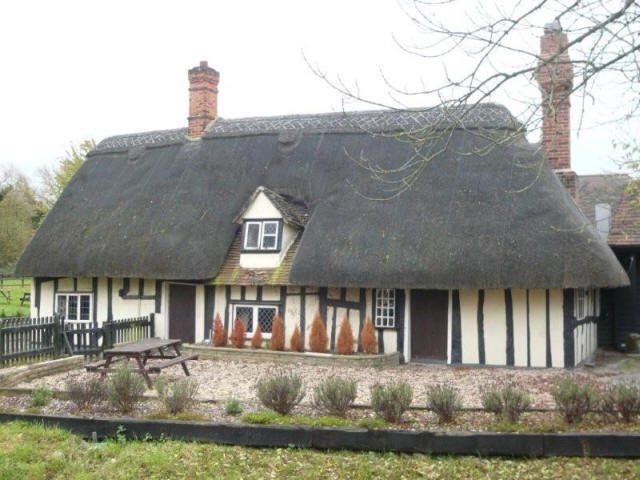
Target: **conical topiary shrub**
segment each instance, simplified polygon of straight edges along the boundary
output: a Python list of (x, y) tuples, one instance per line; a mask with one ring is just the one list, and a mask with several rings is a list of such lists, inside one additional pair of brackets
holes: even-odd
[(361, 342), (362, 352), (369, 354), (373, 354), (377, 353), (377, 342), (375, 330), (372, 322), (370, 317), (367, 317), (365, 324), (361, 333)]
[(237, 348), (244, 348), (245, 338), (245, 328), (243, 320), (239, 316), (235, 320), (233, 329), (231, 339), (232, 344)]
[(312, 352), (320, 353), (324, 353), (327, 351), (328, 337), (325, 325), (321, 317), (319, 312), (317, 312), (314, 317), (312, 322), (310, 335), (309, 342), (309, 346)]
[(263, 338), (262, 335), (261, 327), (258, 323), (258, 326), (251, 340), (251, 347), (254, 349), (260, 349), (262, 345)]
[(345, 355), (349, 355), (353, 353), (353, 347), (355, 342), (350, 323), (348, 317), (345, 315), (340, 325), (338, 336), (336, 344), (336, 351), (340, 354)]
[(217, 313), (215, 316), (213, 323), (212, 336), (212, 341), (213, 345), (219, 347), (227, 345), (228, 341), (228, 337), (227, 332), (222, 322), (219, 314)]
[(285, 337), (284, 326), (284, 321), (280, 315), (276, 315), (273, 319), (271, 338), (270, 346), (272, 350), (276, 351), (280, 351), (284, 350)]
[(302, 352), (303, 350), (303, 346), (301, 333), (298, 325), (296, 325), (290, 339), (290, 347), (291, 351)]

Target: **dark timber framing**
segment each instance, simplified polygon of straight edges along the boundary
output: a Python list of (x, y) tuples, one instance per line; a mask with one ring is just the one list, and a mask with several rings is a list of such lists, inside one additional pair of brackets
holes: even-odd
[(362, 352), (361, 336), (365, 321), (366, 315), (366, 288), (360, 288), (359, 295), (360, 295), (359, 300), (359, 328), (357, 337), (356, 342), (357, 340), (357, 351)]
[(395, 314), (396, 318), (397, 338), (397, 351), (403, 356), (404, 348), (404, 332), (405, 324), (404, 326), (405, 306), (405, 291), (402, 289), (396, 289), (395, 294)]
[(126, 277), (123, 280), (123, 288), (118, 291), (120, 297), (126, 300), (155, 300), (157, 295), (144, 295), (144, 278), (138, 278), (138, 294), (129, 294), (130, 290), (130, 278)]
[(52, 311), (55, 316), (57, 314), (56, 309), (56, 295), (58, 291), (58, 279), (56, 278), (54, 278), (53, 283), (53, 306)]
[(452, 319), (451, 350), (451, 363), (461, 363), (462, 361), (461, 327), (460, 298), (459, 290), (455, 289), (452, 292)]
[(108, 294), (107, 309), (107, 321), (112, 321), (113, 319), (112, 292), (113, 294), (113, 280), (110, 276), (107, 279), (107, 290)]
[(211, 333), (212, 327), (213, 317), (215, 310), (215, 285), (205, 285), (204, 288), (204, 332), (204, 340), (211, 338)]
[(513, 301), (511, 289), (508, 288), (504, 290), (505, 294), (506, 326), (506, 362), (507, 366), (514, 366), (514, 331), (513, 308)]
[(327, 287), (320, 287), (318, 291), (320, 314), (326, 328), (327, 322)]
[(225, 304), (224, 323), (224, 327), (228, 332), (229, 326), (229, 312), (231, 300), (231, 288), (228, 284), (225, 288)]
[(93, 301), (93, 310), (92, 314), (94, 327), (97, 327), (97, 315), (98, 293), (98, 280), (97, 276), (92, 278)]
[(40, 316), (40, 308), (41, 294), (42, 278), (38, 277), (35, 280), (34, 284), (35, 288), (35, 292), (34, 305), (36, 310), (36, 314), (39, 318)]
[(306, 287), (301, 287), (300, 292), (300, 327), (301, 333), (302, 349), (304, 350), (305, 346), (306, 330)]
[(530, 309), (529, 292), (529, 288), (526, 291), (526, 329), (527, 351), (527, 366), (530, 367), (531, 365), (531, 346), (530, 323)]
[(575, 345), (574, 338), (575, 318), (573, 317), (573, 313), (574, 291), (571, 289), (565, 289), (563, 293), (563, 314), (564, 320), (563, 325), (564, 367), (566, 368), (575, 366)]
[(549, 369), (552, 365), (551, 339), (550, 328), (550, 294), (548, 288), (545, 291), (545, 296), (546, 334), (546, 365)]
[(161, 312), (162, 304), (162, 281), (160, 280), (156, 280), (155, 285), (155, 313), (159, 313)]
[(485, 349), (484, 326), (484, 306), (485, 292), (483, 288), (478, 291), (477, 318), (478, 340), (478, 344), (479, 364), (485, 364)]

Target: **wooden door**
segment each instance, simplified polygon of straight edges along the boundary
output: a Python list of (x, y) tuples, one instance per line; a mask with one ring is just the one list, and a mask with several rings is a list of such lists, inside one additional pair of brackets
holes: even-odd
[(412, 290), (411, 295), (411, 358), (442, 361), (447, 359), (448, 298), (448, 291), (442, 290)]
[(169, 337), (172, 339), (179, 339), (184, 342), (191, 343), (195, 342), (195, 305), (196, 289), (194, 285), (173, 284), (169, 284)]

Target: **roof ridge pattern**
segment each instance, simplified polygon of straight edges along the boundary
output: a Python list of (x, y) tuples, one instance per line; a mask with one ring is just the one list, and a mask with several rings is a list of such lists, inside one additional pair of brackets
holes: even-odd
[[(441, 107), (395, 110), (379, 110), (274, 116), (268, 117), (252, 117), (232, 119), (218, 118), (209, 124), (202, 138), (230, 137), (248, 135), (273, 134), (302, 131), (308, 133), (355, 133), (416, 132), (428, 125), (437, 125), (439, 129), (452, 126), (458, 128), (516, 129), (522, 126), (506, 107), (495, 103), (485, 103), (467, 107), (463, 106), (450, 108)], [(158, 146), (186, 142), (187, 128), (160, 130), (109, 137), (100, 142), (94, 152), (117, 151), (137, 146)]]

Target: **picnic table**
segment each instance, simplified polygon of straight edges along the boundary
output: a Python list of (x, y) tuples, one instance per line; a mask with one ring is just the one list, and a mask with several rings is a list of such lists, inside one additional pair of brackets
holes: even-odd
[[(151, 338), (138, 341), (126, 343), (104, 351), (104, 360), (86, 366), (87, 371), (100, 372), (103, 376), (108, 373), (113, 363), (123, 360), (135, 359), (139, 367), (133, 371), (141, 374), (144, 378), (149, 388), (153, 388), (149, 374), (154, 373), (160, 373), (163, 369), (180, 363), (186, 376), (190, 375), (186, 362), (189, 360), (197, 360), (198, 354), (185, 355), (181, 355), (180, 348), (182, 341), (178, 339), (169, 339)], [(156, 362), (148, 366), (146, 362), (150, 359), (161, 359), (161, 362)], [(173, 349), (173, 352), (167, 352), (168, 349)]]
[(5, 297), (3, 298), (7, 301), (5, 302), (10, 302), (11, 300), (11, 291), (9, 290), (0, 290), (0, 296)]

